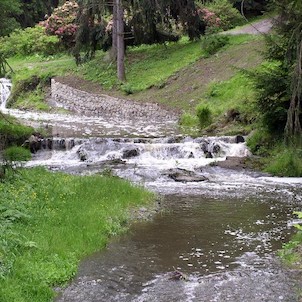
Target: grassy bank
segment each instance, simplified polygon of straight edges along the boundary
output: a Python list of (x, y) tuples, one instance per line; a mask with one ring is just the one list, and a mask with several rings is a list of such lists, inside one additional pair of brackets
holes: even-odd
[[(181, 77), (187, 82), (193, 81), (192, 75), (188, 80), (180, 71), (192, 68), (196, 62), (202, 62), (207, 57), (207, 62), (211, 61), (211, 57), (215, 58), (215, 62), (219, 60), (220, 55), (214, 54), (209, 57), (206, 51), (202, 47), (200, 41), (190, 41), (185, 37), (176, 43), (168, 43), (164, 45), (144, 45), (128, 48), (125, 63), (127, 83), (118, 82), (116, 76), (116, 65), (108, 60), (107, 54), (102, 51), (98, 51), (94, 59), (77, 67), (72, 57), (65, 54), (46, 57), (37, 56), (25, 57), (13, 57), (8, 60), (14, 71), (13, 77), (14, 87), (13, 92), (14, 96), (11, 103), (15, 107), (31, 109), (36, 108), (44, 110), (49, 109), (43, 103), (44, 94), (43, 85), (47, 83), (52, 76), (75, 76), (98, 84), (101, 90), (106, 93), (121, 96), (130, 95), (133, 99), (163, 102), (160, 93), (163, 87), (170, 86), (170, 79), (176, 77), (179, 81), (180, 89), (183, 84)], [(246, 50), (240, 48), (247, 42), (254, 52), (253, 44), (259, 37), (248, 35), (229, 36), (227, 44), (220, 49), (219, 53), (229, 53), (238, 51), (245, 54), (244, 64), (256, 64), (257, 57), (249, 57)], [(223, 57), (218, 65), (224, 64), (227, 68), (217, 80), (229, 78), (234, 72), (229, 67), (234, 65), (233, 56), (227, 58)], [(171, 107), (182, 109), (187, 108), (186, 99), (179, 99), (177, 95), (178, 89), (174, 88), (168, 95), (173, 99), (177, 100), (178, 104), (170, 103)], [(209, 67), (196, 65), (200, 72), (194, 75), (200, 83), (208, 82), (208, 75), (203, 72)], [(194, 92), (200, 96), (205, 87), (196, 88)], [(41, 85), (36, 81), (40, 79)], [(259, 48), (258, 42), (255, 48)]]
[[(302, 271), (302, 227), (300, 224), (294, 225), (297, 229), (297, 233), (292, 237), (291, 241), (283, 245), (283, 248), (279, 251), (279, 255), (285, 265), (296, 270)], [(300, 220), (302, 217), (302, 212), (294, 212), (298, 217)], [(302, 294), (300, 291), (300, 296), (301, 298)]]
[(48, 172), (40, 168), (21, 170), (15, 177), (0, 184), (0, 301), (7, 302), (19, 302), (23, 301), (38, 302), (49, 301), (54, 297), (53, 286), (66, 282), (75, 275), (79, 260), (84, 256), (104, 247), (110, 237), (123, 231), (127, 225), (128, 219), (128, 213), (131, 208), (144, 204), (153, 199), (153, 195), (122, 180), (111, 177), (95, 176), (87, 177)]
[(22, 124), (17, 123), (16, 119), (13, 118), (9, 116), (1, 114), (0, 117), (0, 151), (9, 146), (14, 145), (19, 145), (23, 144), (25, 140), (27, 140), (32, 133), (33, 132), (33, 128), (21, 125)]

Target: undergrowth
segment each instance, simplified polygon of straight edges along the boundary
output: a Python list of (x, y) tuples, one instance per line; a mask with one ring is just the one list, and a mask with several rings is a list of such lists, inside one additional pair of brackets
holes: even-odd
[(53, 286), (62, 285), (75, 275), (79, 260), (84, 256), (104, 247), (111, 236), (121, 233), (127, 226), (129, 210), (133, 207), (144, 204), (153, 199), (153, 195), (142, 189), (114, 177), (94, 176), (74, 176), (58, 173), (50, 173), (41, 168), (21, 170), (15, 177), (0, 184), (0, 301), (4, 302), (19, 301), (40, 302), (53, 300), (54, 295)]

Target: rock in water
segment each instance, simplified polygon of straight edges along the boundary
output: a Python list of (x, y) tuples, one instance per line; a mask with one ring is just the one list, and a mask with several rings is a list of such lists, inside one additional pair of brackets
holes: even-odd
[(139, 155), (139, 149), (137, 148), (130, 148), (128, 149), (124, 149), (123, 152), (122, 158), (129, 158), (134, 157)]

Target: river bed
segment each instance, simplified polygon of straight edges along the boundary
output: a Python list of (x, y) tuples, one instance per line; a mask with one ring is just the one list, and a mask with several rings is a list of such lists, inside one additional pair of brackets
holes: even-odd
[[(297, 282), (294, 271), (289, 271), (281, 265), (276, 253), (290, 238), (295, 231), (294, 224), (298, 222), (292, 212), (302, 210), (302, 178), (278, 178), (242, 169), (232, 170), (215, 167), (215, 162), (234, 156), (242, 157), (251, 155), (243, 141), (233, 137), (211, 137), (193, 138), (180, 136), (174, 122), (150, 125), (149, 121), (138, 123), (68, 114), (48, 114), (6, 109), (2, 100), (1, 110), (31, 125), (52, 129), (52, 149), (42, 148), (26, 166), (44, 166), (51, 170), (77, 174), (109, 173), (129, 180), (135, 185), (141, 185), (155, 192), (160, 196), (161, 210), (152, 220), (138, 222), (132, 225), (128, 233), (113, 240), (105, 250), (91, 255), (81, 262), (77, 277), (64, 289), (58, 289), (58, 302), (96, 302), (100, 301), (139, 302), (160, 302), (187, 301), (222, 302), (299, 301), (298, 294), (301, 287)], [(1, 91), (9, 94), (10, 86), (3, 86)]]

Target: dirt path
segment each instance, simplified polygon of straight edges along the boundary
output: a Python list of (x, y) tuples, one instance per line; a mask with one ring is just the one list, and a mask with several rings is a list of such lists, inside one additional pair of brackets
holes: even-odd
[(272, 27), (272, 19), (266, 19), (252, 23), (250, 23), (244, 26), (239, 28), (235, 28), (231, 30), (224, 32), (227, 34), (237, 35), (238, 34), (260, 34), (269, 32)]

